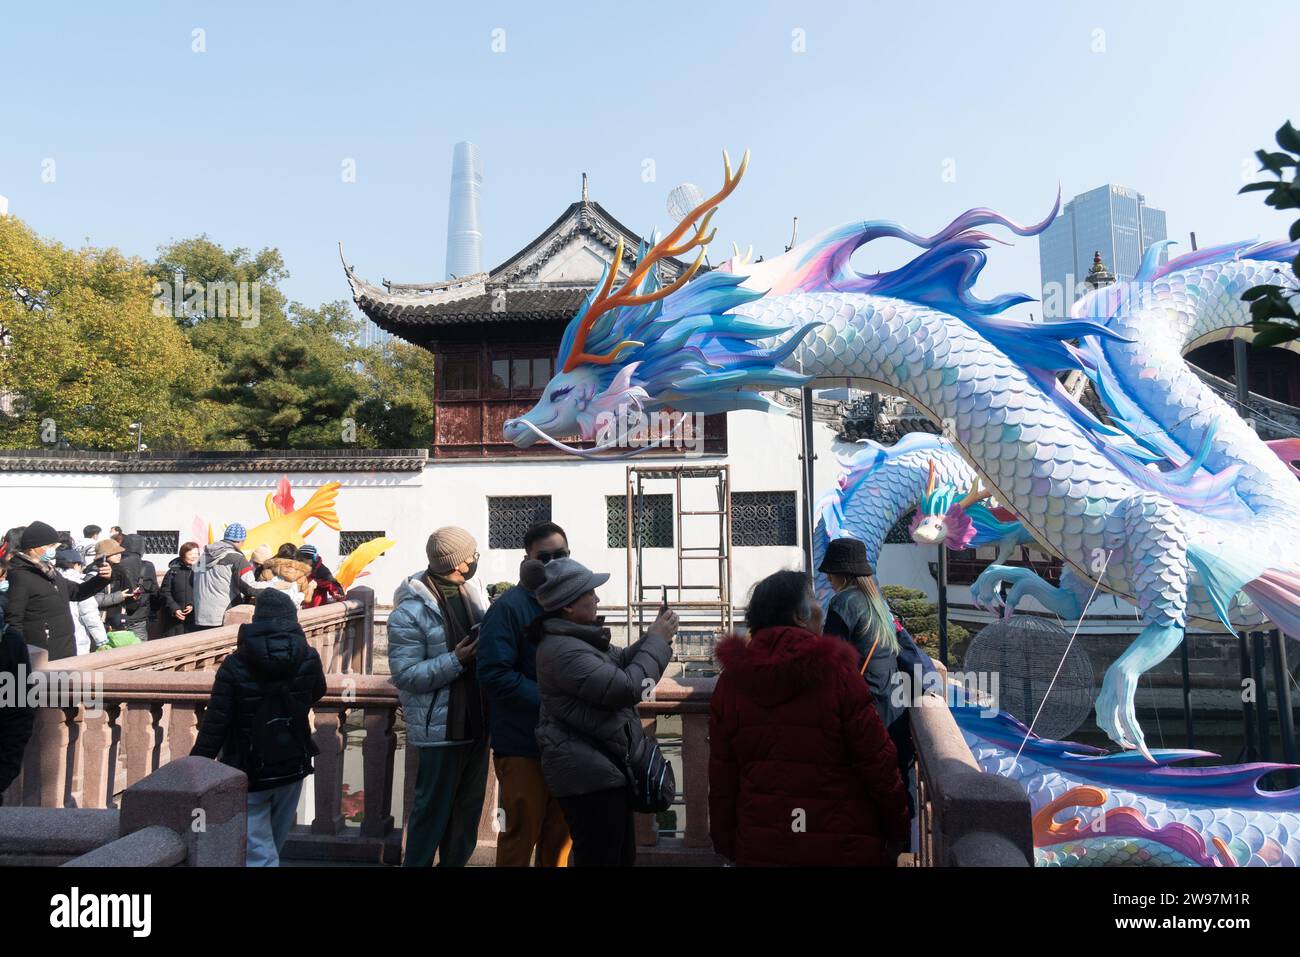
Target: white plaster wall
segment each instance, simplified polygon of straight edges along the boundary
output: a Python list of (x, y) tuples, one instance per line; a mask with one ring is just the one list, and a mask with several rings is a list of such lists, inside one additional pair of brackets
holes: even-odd
[[(562, 457), (536, 460), (442, 461), (428, 464), (422, 472), (287, 473), (299, 508), (317, 487), (335, 478), (343, 483), (336, 505), (343, 530), (382, 530), (398, 544), (371, 565), (371, 574), (358, 583), (373, 586), (380, 601), (386, 604), (403, 577), (424, 568), (426, 538), (436, 527), (453, 524), (467, 528), (480, 542), (480, 582), (516, 581), (522, 550), (488, 550), (488, 497), (512, 495), (551, 495), (553, 519), (566, 529), (575, 558), (612, 576), (599, 595), (606, 606), (625, 604), (627, 565), (624, 548), (608, 548), (605, 496), (624, 494), (627, 462), (594, 462)], [(178, 530), (181, 542), (193, 538), (196, 517), (213, 524), (219, 531), (234, 520), (251, 529), (266, 520), (264, 501), (282, 476), (275, 473), (157, 473), (113, 474), (6, 473), (0, 476), (0, 518), (5, 528), (39, 519), (78, 535), (85, 524), (120, 525), (129, 532), (147, 529)], [(800, 491), (800, 422), (798, 417), (741, 412), (729, 414), (727, 458), (653, 460), (653, 465), (729, 463), (734, 491)], [(741, 606), (754, 582), (777, 569), (803, 567), (800, 547), (739, 547), (733, 551), (733, 601)], [(816, 425), (817, 486), (828, 490), (836, 474), (832, 429)], [(646, 550), (643, 580), (656, 584), (677, 580), (673, 549)], [(688, 545), (717, 545), (716, 519), (685, 518), (683, 542)], [(339, 533), (321, 526), (309, 536), (331, 568), (337, 568)], [(717, 508), (699, 497), (713, 495), (713, 482), (703, 479), (684, 483), (686, 508)], [(703, 562), (689, 562), (685, 582), (716, 582), (716, 573)], [(647, 491), (672, 491), (672, 483), (658, 483)], [(172, 556), (150, 556), (161, 563)]]

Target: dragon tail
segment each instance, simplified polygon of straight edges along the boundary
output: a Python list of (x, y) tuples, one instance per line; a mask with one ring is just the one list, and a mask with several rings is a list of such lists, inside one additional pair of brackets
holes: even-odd
[(1199, 574), (1219, 618), (1231, 632), (1236, 630), (1228, 614), (1233, 599), (1243, 592), (1268, 619), (1285, 634), (1300, 639), (1300, 569), (1267, 567), (1245, 550), (1220, 547), (1211, 548), (1194, 543), (1188, 543), (1188, 559)]
[(1300, 640), (1300, 571), (1293, 569), (1284, 570), (1269, 569), (1244, 586), (1244, 591), (1259, 609), (1286, 635)]

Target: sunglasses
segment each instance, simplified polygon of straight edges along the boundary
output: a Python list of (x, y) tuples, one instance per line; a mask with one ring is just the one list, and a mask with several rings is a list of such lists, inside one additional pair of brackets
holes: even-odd
[(537, 552), (536, 559), (544, 564), (556, 559), (566, 558), (570, 556), (570, 551), (566, 548), (561, 548), (553, 551), (547, 551), (545, 550)]

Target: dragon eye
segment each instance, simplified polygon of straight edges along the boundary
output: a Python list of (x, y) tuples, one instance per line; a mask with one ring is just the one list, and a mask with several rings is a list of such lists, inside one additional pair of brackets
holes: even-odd
[(569, 393), (574, 390), (572, 386), (555, 389), (550, 395), (550, 401), (554, 402), (558, 400)]

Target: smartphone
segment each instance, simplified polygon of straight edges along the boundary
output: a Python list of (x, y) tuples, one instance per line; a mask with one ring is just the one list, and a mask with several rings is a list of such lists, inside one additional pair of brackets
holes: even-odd
[(662, 586), (662, 598), (659, 610), (659, 614), (665, 614), (669, 609), (667, 594), (667, 585)]

